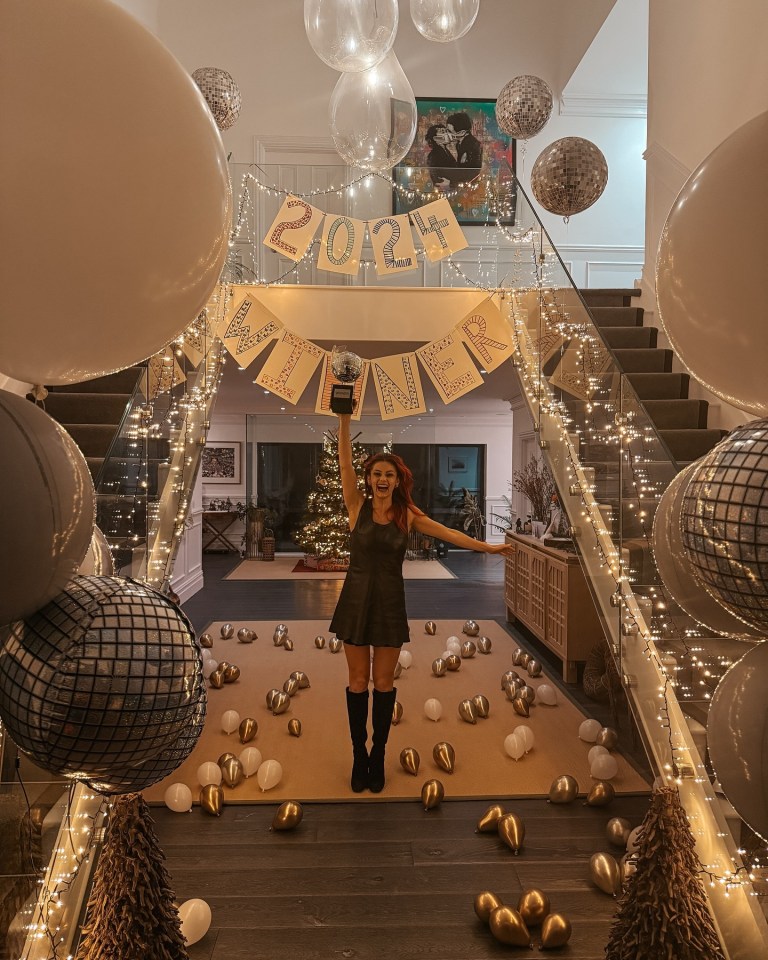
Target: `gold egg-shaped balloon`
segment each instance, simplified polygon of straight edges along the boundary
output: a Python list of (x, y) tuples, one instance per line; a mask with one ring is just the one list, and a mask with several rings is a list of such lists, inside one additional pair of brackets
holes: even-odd
[(572, 775), (560, 775), (552, 783), (549, 790), (548, 802), (555, 804), (569, 804), (578, 797), (579, 787), (577, 780)]
[(425, 811), (436, 808), (441, 803), (444, 798), (445, 793), (443, 785), (438, 779), (430, 779), (423, 784), (421, 791), (421, 801)]
[(613, 817), (606, 823), (606, 836), (609, 842), (616, 846), (626, 848), (627, 841), (632, 828), (630, 823), (626, 818), (620, 817)]
[(615, 797), (615, 788), (610, 781), (597, 780), (592, 786), (585, 801), (587, 805), (598, 807), (608, 805)]
[(273, 643), (275, 647), (283, 646), (287, 637), (286, 633), (275, 631), (273, 635)]
[(502, 901), (493, 893), (489, 891), (483, 891), (476, 895), (474, 902), (474, 909), (477, 916), (482, 922), (488, 923), (492, 911), (503, 905)]
[(478, 821), (476, 828), (477, 832), (484, 833), (498, 833), (498, 821), (506, 814), (504, 809), (500, 804), (495, 804), (488, 807), (488, 808)]
[(402, 720), (403, 714), (403, 708), (402, 703), (396, 700), (393, 705), (392, 721), (391, 721), (393, 725), (397, 725)]
[(237, 787), (244, 777), (244, 773), (242, 765), (239, 759), (234, 756), (230, 756), (224, 763), (220, 763), (220, 767), (222, 774), (222, 779), (225, 785), (230, 788)]
[(530, 888), (523, 891), (519, 899), (518, 905), (517, 909), (528, 927), (541, 925), (544, 919), (550, 912), (550, 900), (546, 893), (537, 888)]
[(621, 890), (622, 882), (622, 872), (615, 858), (609, 854), (601, 852), (592, 855), (589, 864), (589, 871), (591, 880), (598, 889), (611, 896), (616, 897)]
[(453, 774), (455, 767), (455, 751), (452, 745), (444, 740), (434, 745), (433, 750), (433, 758), (437, 766), (449, 774)]
[(475, 621), (470, 619), (463, 624), (462, 631), (466, 636), (473, 637), (478, 636), (480, 630), (479, 626)]
[(200, 805), (202, 810), (209, 815), (220, 816), (224, 801), (223, 790), (219, 784), (207, 784), (201, 788), (200, 795)]
[(330, 652), (335, 654), (341, 651), (343, 644), (341, 640), (337, 637), (333, 637), (329, 642), (328, 647)]
[(434, 621), (430, 620), (425, 623), (425, 627), (424, 627), (426, 635), (434, 636), (437, 631), (437, 625)]
[(536, 689), (527, 684), (523, 684), (519, 692), (519, 697), (524, 700), (526, 700), (529, 704), (533, 704), (536, 696), (535, 690)]
[(406, 747), (400, 752), (400, 763), (403, 769), (408, 773), (414, 776), (418, 774), (420, 763), (420, 757), (418, 753), (414, 748)]
[(300, 720), (296, 718), (291, 718), (288, 723), (288, 731), (290, 735), (297, 738), (301, 736), (302, 730), (302, 725)]
[(491, 653), (492, 649), (492, 642), (490, 638), (486, 636), (481, 636), (477, 642), (477, 648), (480, 653), (486, 655)]
[(507, 945), (525, 947), (531, 947), (531, 938), (525, 922), (517, 910), (507, 906), (500, 906), (492, 911), (489, 918), (489, 926), (492, 934), (496, 940)]
[(478, 694), (472, 698), (472, 702), (475, 708), (476, 713), (479, 718), (485, 719), (489, 717), (490, 706), (487, 698), (484, 695)]
[(237, 636), (238, 642), (246, 644), (253, 642), (256, 637), (256, 633), (247, 627), (241, 627), (237, 632)]
[(224, 660), (221, 660), (218, 665), (218, 669), (222, 671), (222, 673), (231, 665), (228, 661)]
[(526, 668), (528, 675), (532, 678), (540, 676), (542, 672), (542, 664), (538, 660), (532, 659), (527, 662)]
[(323, 649), (326, 644), (326, 638), (321, 635), (317, 635), (314, 639), (314, 646), (318, 649)]
[(529, 702), (518, 695), (512, 701), (512, 705), (515, 712), (519, 715), (527, 718), (530, 714)]
[(284, 691), (279, 691), (274, 698), (273, 697), (271, 708), (273, 715), (278, 715), (284, 713), (290, 706), (291, 699)]
[(237, 758), (235, 754), (231, 752), (225, 752), (218, 757), (217, 764), (220, 767), (230, 759)]
[(293, 651), (294, 647), (294, 643), (291, 637), (286, 637), (282, 645), (283, 649), (288, 652)]
[(293, 677), (289, 677), (283, 684), (283, 690), (287, 695), (291, 697), (295, 695), (299, 689), (299, 685), (297, 680)]
[(242, 720), (239, 726), (238, 731), (240, 742), (244, 744), (252, 741), (258, 733), (258, 724), (255, 719), (248, 717)]
[(444, 676), (447, 671), (447, 665), (446, 660), (441, 657), (437, 657), (432, 663), (432, 672), (434, 676), (439, 677)]
[(219, 689), (224, 685), (224, 671), (219, 667), (211, 673), (209, 677), (209, 682), (212, 687)]
[(525, 827), (520, 817), (514, 813), (507, 813), (497, 821), (497, 833), (512, 851), (517, 855), (523, 845), (525, 834)]
[(233, 683), (237, 681), (241, 674), (239, 666), (232, 664), (228, 664), (223, 673), (223, 679), (225, 683)]
[(454, 672), (459, 670), (461, 665), (461, 658), (455, 654), (450, 654), (445, 660), (446, 666), (449, 671)]
[(299, 802), (291, 800), (287, 800), (280, 805), (273, 818), (271, 829), (275, 831), (287, 831), (296, 827), (301, 821), (303, 817), (303, 810), (302, 806)]
[(461, 701), (458, 707), (458, 712), (461, 719), (470, 724), (476, 724), (477, 719), (477, 715), (474, 703), (470, 699), (466, 699)]
[(271, 710), (275, 698), (278, 694), (282, 692), (277, 688), (271, 688), (266, 695), (266, 703), (267, 707)]
[(305, 689), (310, 687), (310, 681), (307, 675), (302, 671), (295, 671), (290, 674), (291, 678), (296, 680), (298, 684), (299, 689)]
[(520, 681), (512, 680), (503, 687), (506, 698), (511, 702), (518, 698), (522, 685)]
[(514, 682), (519, 684), (522, 683), (520, 676), (516, 671), (506, 671), (501, 678), (501, 689), (503, 690), (510, 684)]
[(227, 622), (222, 625), (220, 629), (220, 635), (222, 639), (230, 639), (234, 634), (234, 628), (231, 623)]
[(399, 660), (395, 665), (394, 673), (393, 675), (394, 679), (399, 679), (402, 673), (403, 668), (402, 664)]
[(598, 733), (594, 743), (597, 745), (602, 746), (609, 751), (614, 750), (618, 745), (618, 735), (615, 729), (608, 727), (603, 727)]
[(570, 921), (564, 916), (558, 913), (551, 913), (543, 919), (541, 933), (541, 945), (540, 949), (555, 949), (566, 945), (571, 936), (572, 930)]
[(528, 655), (522, 648), (518, 647), (513, 651), (512, 658), (512, 662), (514, 666), (525, 666), (522, 661), (523, 657), (528, 657)]
[(200, 647), (208, 649), (213, 647), (213, 640), (212, 636), (208, 633), (203, 633), (199, 638)]
[(287, 624), (283, 623), (278, 623), (275, 628), (275, 633), (281, 633), (287, 636), (289, 632), (289, 628)]
[(475, 656), (477, 649), (476, 644), (470, 640), (466, 640), (461, 645), (461, 659), (470, 659)]

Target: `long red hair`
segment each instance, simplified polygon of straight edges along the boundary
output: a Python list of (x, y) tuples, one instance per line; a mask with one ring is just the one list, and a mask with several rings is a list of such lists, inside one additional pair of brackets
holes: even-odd
[(372, 496), (370, 481), (372, 469), (376, 463), (386, 462), (394, 466), (398, 476), (399, 485), (393, 491), (392, 519), (403, 532), (408, 532), (408, 512), (409, 508), (415, 515), (423, 515), (423, 513), (414, 503), (411, 496), (414, 482), (413, 474), (405, 463), (398, 455), (389, 453), (371, 455), (364, 465), (365, 489), (366, 496)]

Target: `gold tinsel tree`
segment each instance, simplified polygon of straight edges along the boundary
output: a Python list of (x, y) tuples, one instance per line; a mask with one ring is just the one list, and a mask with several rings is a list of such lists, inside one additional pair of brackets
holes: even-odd
[(676, 789), (665, 787), (655, 791), (640, 833), (635, 872), (627, 883), (612, 925), (605, 955), (608, 960), (725, 960), (708, 907), (700, 875), (701, 864), (695, 851), (695, 843)]
[(111, 809), (106, 840), (96, 866), (83, 934), (77, 953), (78, 960), (189, 960), (181, 932), (180, 920), (164, 859), (147, 805), (139, 793), (115, 797)]
[[(318, 562), (343, 565), (348, 562), (350, 546), (350, 536), (348, 516), (344, 502), (338, 460), (338, 435), (329, 433), (325, 435), (315, 489), (309, 493), (302, 525), (293, 536), (307, 555), (317, 558)], [(352, 444), (353, 463), (361, 491), (363, 488), (363, 467), (368, 455), (366, 450), (353, 439)]]

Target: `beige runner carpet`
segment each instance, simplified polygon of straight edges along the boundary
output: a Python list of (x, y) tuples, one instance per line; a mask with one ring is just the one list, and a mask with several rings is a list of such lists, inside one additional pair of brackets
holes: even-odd
[[(492, 653), (462, 660), (460, 670), (436, 678), (431, 672), (432, 661), (443, 653), (449, 635), (460, 637), (463, 621), (439, 621), (436, 636), (425, 635), (423, 621), (410, 621), (412, 641), (403, 647), (412, 654), (412, 664), (396, 682), (403, 718), (392, 730), (387, 751), (387, 782), (380, 800), (418, 800), (423, 782), (434, 777), (444, 784), (446, 799), (521, 797), (548, 794), (552, 781), (562, 773), (575, 776), (584, 795), (592, 786), (587, 755), (592, 745), (579, 740), (578, 729), (585, 716), (559, 688), (557, 706), (533, 703), (528, 720), (517, 714), (501, 689), (501, 675), (511, 668), (516, 642), (494, 621), (479, 621), (481, 633), (492, 639)], [(244, 624), (256, 630), (259, 638), (249, 645), (219, 638), (221, 623), (212, 623), (208, 632), (215, 638), (211, 654), (241, 667), (240, 680), (209, 691), (208, 714), (203, 734), (192, 755), (169, 778), (144, 792), (148, 802), (160, 802), (169, 783), (186, 782), (197, 802), (200, 788), (195, 775), (203, 761), (216, 761), (225, 751), (238, 755), (244, 748), (237, 733), (224, 734), (221, 723), (223, 711), (232, 710), (258, 721), (258, 736), (248, 745), (258, 747), (264, 760), (277, 759), (283, 768), (282, 781), (274, 788), (262, 793), (254, 775), (233, 789), (225, 789), (225, 802), (278, 802), (286, 799), (326, 801), (375, 798), (370, 792), (357, 795), (350, 791), (351, 751), (345, 700), (347, 677), (345, 653), (315, 648), (314, 636), (327, 633), (327, 621), (293, 621), (287, 623), (294, 646), (293, 652), (273, 644), (274, 622), (233, 623), (236, 630)], [(295, 693), (286, 712), (274, 717), (266, 705), (265, 696), (272, 687), (279, 689), (294, 670), (305, 671), (312, 685)], [(504, 751), (504, 738), (522, 723), (528, 725), (536, 737), (532, 751), (517, 762)], [(615, 754), (620, 769), (612, 782), (618, 794), (648, 791), (648, 784), (621, 755)], [(459, 718), (458, 703), (481, 693), (490, 702), (490, 715), (473, 725)], [(455, 773), (443, 772), (433, 760), (434, 744), (447, 740), (455, 749)], [(421, 758), (417, 777), (405, 772), (398, 760), (404, 747), (415, 747)], [(437, 723), (424, 716), (424, 702), (431, 697), (439, 700), (444, 710)], [(301, 720), (301, 737), (290, 736), (287, 723), (294, 718)], [(549, 680), (543, 675), (528, 682), (535, 688)]]
[[(344, 579), (346, 574), (342, 571), (294, 571), (299, 558), (293, 556), (281, 556), (272, 561), (244, 560), (227, 575), (223, 580), (305, 580)], [(403, 566), (403, 575), (406, 580), (438, 579), (443, 580), (456, 579), (455, 575), (438, 560), (405, 560)]]

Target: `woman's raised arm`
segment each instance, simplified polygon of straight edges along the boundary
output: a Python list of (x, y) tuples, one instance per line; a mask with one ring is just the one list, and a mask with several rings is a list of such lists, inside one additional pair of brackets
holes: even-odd
[(350, 528), (354, 528), (364, 497), (357, 486), (357, 476), (354, 468), (350, 430), (351, 414), (338, 414), (339, 425), (338, 436), (338, 457), (344, 502), (349, 516)]
[(475, 539), (460, 531), (447, 527), (423, 514), (413, 514), (412, 525), (417, 531), (431, 537), (449, 542), (457, 546), (480, 552), (509, 555), (513, 549), (509, 544), (492, 544)]

